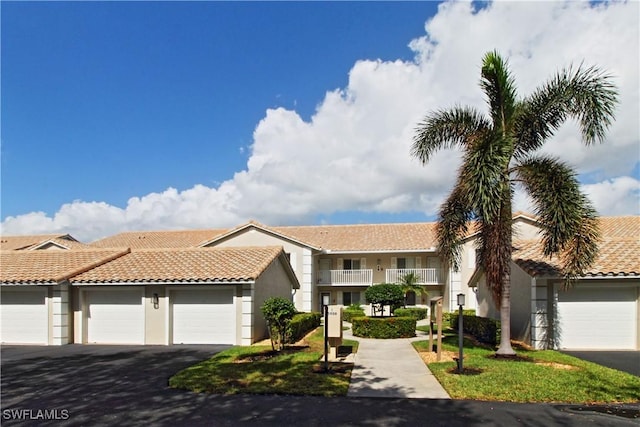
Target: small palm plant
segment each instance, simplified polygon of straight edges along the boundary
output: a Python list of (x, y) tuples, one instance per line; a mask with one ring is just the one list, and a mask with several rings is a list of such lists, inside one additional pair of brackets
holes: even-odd
[(414, 273), (408, 273), (400, 278), (399, 284), (404, 294), (405, 306), (406, 306), (407, 297), (409, 292), (414, 292), (418, 297), (424, 293), (427, 297), (428, 295), (423, 285), (418, 285), (419, 281), (418, 275)]

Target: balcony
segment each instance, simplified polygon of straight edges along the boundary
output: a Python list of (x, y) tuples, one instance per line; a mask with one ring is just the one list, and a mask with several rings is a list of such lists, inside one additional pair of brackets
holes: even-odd
[(318, 277), (318, 284), (322, 285), (341, 286), (347, 286), (356, 285), (360, 286), (365, 285), (367, 286), (372, 285), (373, 269), (362, 269), (360, 270), (320, 270)]
[(405, 275), (413, 273), (418, 277), (417, 285), (436, 285), (441, 284), (439, 269), (429, 268), (422, 268), (418, 269), (412, 268), (406, 269), (386, 269), (386, 283), (399, 283)]

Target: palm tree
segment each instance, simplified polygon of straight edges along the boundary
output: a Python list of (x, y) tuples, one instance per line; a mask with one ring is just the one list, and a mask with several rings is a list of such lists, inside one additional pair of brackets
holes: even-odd
[(417, 296), (422, 295), (423, 292), (426, 293), (422, 285), (418, 285), (419, 277), (414, 273), (408, 273), (401, 277), (398, 283), (400, 285), (404, 295), (405, 307), (406, 305), (407, 297), (409, 292), (414, 292)]
[(462, 150), (463, 159), (454, 188), (440, 209), (437, 230), (438, 248), (444, 260), (457, 270), (460, 264), (461, 244), (473, 220), (477, 233), (478, 265), (484, 272), (487, 286), (500, 313), (502, 332), (497, 356), (515, 355), (510, 343), (510, 266), (512, 251), (512, 199), (517, 184), (531, 196), (536, 214), (542, 229), (542, 243), (545, 256), (558, 255), (563, 268), (566, 287), (596, 259), (599, 234), (596, 221), (597, 214), (587, 198), (581, 191), (574, 171), (566, 164), (555, 158), (535, 153), (569, 117), (577, 120), (585, 146), (604, 141), (605, 132), (613, 120), (618, 93), (610, 78), (595, 67), (571, 67), (562, 70), (527, 97), (518, 99), (514, 81), (507, 64), (497, 52), (488, 52), (483, 59), (480, 85), (487, 98), (489, 117), (473, 108), (459, 106), (429, 113), (417, 127), (411, 153), (425, 165), (437, 150), (458, 147)]

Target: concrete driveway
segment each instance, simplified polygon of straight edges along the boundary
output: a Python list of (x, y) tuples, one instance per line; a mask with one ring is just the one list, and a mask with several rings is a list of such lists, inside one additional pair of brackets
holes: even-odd
[(563, 353), (605, 366), (611, 368), (630, 373), (637, 376), (640, 376), (640, 351), (562, 351)]
[[(508, 426), (519, 425), (552, 426), (636, 426), (640, 412), (640, 405), (617, 405), (605, 407), (588, 407), (572, 405), (531, 404), (435, 399), (331, 398), (307, 396), (253, 396), (249, 395), (227, 396), (193, 393), (167, 388), (167, 379), (180, 369), (207, 358), (226, 347), (222, 346), (110, 346), (69, 345), (43, 347), (5, 346), (1, 347), (1, 425), (130, 426), (235, 426), (239, 425), (262, 426), (350, 426), (359, 425), (388, 427), (409, 425), (458, 426)], [(49, 416), (58, 416), (57, 420), (45, 420), (42, 411), (48, 411)]]

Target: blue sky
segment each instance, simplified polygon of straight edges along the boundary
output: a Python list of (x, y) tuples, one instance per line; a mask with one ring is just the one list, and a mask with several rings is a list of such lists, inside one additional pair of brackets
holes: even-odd
[[(477, 86), (481, 53), (498, 47), (509, 59), (526, 92), (567, 62), (566, 52), (619, 74), (626, 92), (638, 88), (638, 21), (635, 4), (616, 3), (603, 6), (547, 4), (539, 7), (539, 35), (524, 24), (532, 12), (516, 5), (487, 5), (480, 11), (468, 3), (440, 5), (435, 2), (63, 2), (2, 2), (2, 126), (1, 153), (3, 233), (68, 232), (88, 240), (123, 230), (232, 226), (252, 218), (269, 224), (373, 222), (431, 220), (455, 175), (456, 153), (443, 153), (438, 166), (424, 168), (408, 158), (411, 131), (424, 112), (458, 103), (483, 105)], [(577, 144), (549, 150), (574, 160), (577, 169), (596, 199), (608, 193), (627, 201), (608, 214), (637, 214), (628, 198), (638, 196), (638, 129), (629, 124), (637, 109), (637, 96), (624, 99), (610, 146), (587, 153)], [(585, 19), (584, 28), (558, 25), (568, 12)], [(512, 18), (512, 27), (501, 30), (487, 26), (486, 20)], [(597, 160), (613, 152), (625, 159), (602, 165)], [(570, 126), (559, 133), (558, 140), (577, 138)], [(607, 46), (631, 40), (613, 54)], [(604, 31), (613, 23), (628, 30)], [(550, 42), (558, 52), (545, 52)], [(603, 207), (619, 202), (603, 199)], [(575, 49), (586, 42), (590, 49)]]

